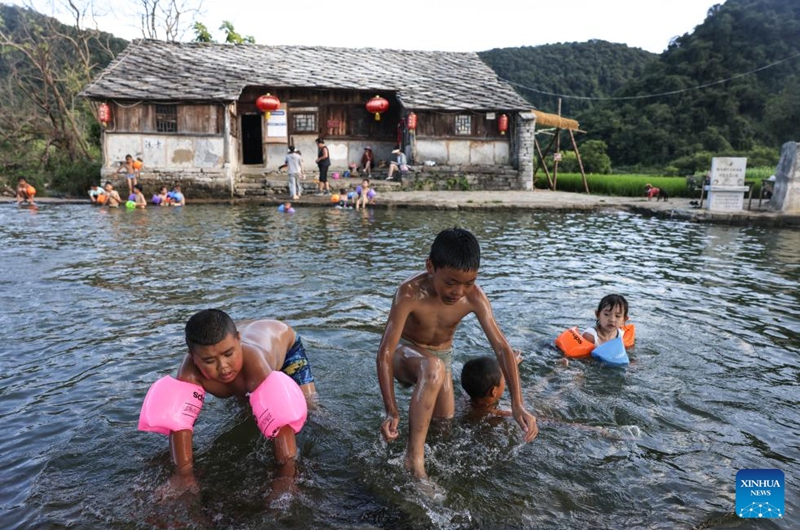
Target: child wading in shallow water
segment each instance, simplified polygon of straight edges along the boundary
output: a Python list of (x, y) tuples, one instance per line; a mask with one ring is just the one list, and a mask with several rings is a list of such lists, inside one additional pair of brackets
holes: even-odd
[(383, 436), (389, 443), (398, 437), (399, 413), (395, 397), (393, 379), (407, 385), (415, 385), (409, 409), (409, 438), (404, 465), (416, 477), (423, 478), (427, 476), (424, 463), (424, 446), (431, 418), (453, 418), (455, 408), (452, 373), (452, 342), (457, 326), (465, 316), (474, 312), (496, 355), (510, 390), (513, 417), (525, 434), (525, 442), (531, 441), (538, 433), (536, 418), (525, 409), (521, 394), (517, 364), (519, 358), (507, 341), (493, 317), (491, 304), (481, 288), (475, 284), (480, 264), (480, 247), (473, 234), (464, 229), (452, 228), (439, 233), (433, 242), (425, 270), (404, 281), (396, 291), (377, 356), (378, 378), (387, 416), (379, 427)]
[(597, 319), (595, 325), (586, 329), (581, 336), (594, 344), (599, 345), (618, 337), (623, 338), (625, 331), (622, 329), (628, 319), (628, 302), (622, 295), (616, 294), (611, 294), (602, 298), (595, 313)]

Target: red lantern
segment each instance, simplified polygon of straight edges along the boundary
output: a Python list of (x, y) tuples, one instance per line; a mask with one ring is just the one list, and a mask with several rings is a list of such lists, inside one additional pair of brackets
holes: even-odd
[(413, 131), (417, 128), (417, 115), (412, 112), (408, 114), (407, 121), (407, 126), (408, 130)]
[(501, 135), (505, 135), (505, 134), (508, 129), (508, 116), (505, 114), (501, 114), (498, 119), (498, 128), (500, 132)]
[(98, 108), (98, 118), (102, 126), (105, 128), (110, 121), (110, 107), (105, 103), (101, 103)]
[(387, 111), (389, 107), (389, 102), (385, 99), (377, 95), (367, 102), (366, 106), (367, 112), (374, 113), (376, 122), (380, 120), (380, 114)]
[(265, 119), (268, 120), (270, 116), (270, 112), (276, 110), (280, 108), (280, 100), (276, 97), (268, 93), (259, 97), (256, 101), (256, 105), (259, 110), (265, 113)]

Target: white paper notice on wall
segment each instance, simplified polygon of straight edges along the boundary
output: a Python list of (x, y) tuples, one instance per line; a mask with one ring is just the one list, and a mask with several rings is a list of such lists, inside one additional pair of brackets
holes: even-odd
[(282, 109), (278, 110), (272, 111), (267, 122), (267, 136), (271, 138), (286, 138), (288, 133), (287, 120), (287, 111)]

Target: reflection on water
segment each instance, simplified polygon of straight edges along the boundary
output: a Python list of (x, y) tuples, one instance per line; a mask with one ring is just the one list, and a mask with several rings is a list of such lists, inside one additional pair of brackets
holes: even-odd
[[(779, 468), (789, 477), (798, 476), (798, 351), (800, 347), (800, 231), (701, 225), (612, 213), (348, 211), (311, 208), (286, 217), (270, 207), (193, 206), (185, 209), (110, 212), (83, 206), (44, 206), (35, 212), (6, 205), (0, 211), (2, 281), (0, 327), (7, 344), (0, 358), (0, 414), (5, 433), (0, 442), (0, 521), (4, 528), (77, 527), (316, 528), (677, 528), (734, 526), (735, 474), (740, 468)], [(402, 415), (400, 442), (387, 446), (378, 437), (382, 407), (373, 360), (394, 290), (401, 280), (422, 268), (434, 234), (454, 224), (472, 229), (482, 243), (483, 265), (479, 278), (511, 343), (525, 352), (521, 373), (525, 400), (540, 418), (540, 437), (526, 446), (512, 421), (470, 423), (463, 415), (433, 425), (429, 437), (428, 469), (432, 483), (412, 482), (402, 468), (409, 391), (397, 389)], [(273, 466), (271, 450), (244, 408), (234, 402), (210, 399), (195, 430), (196, 464), (203, 494), (195, 500), (156, 505), (152, 493), (169, 475), (169, 458), (164, 437), (135, 431), (138, 410), (148, 385), (162, 374), (175, 372), (182, 349), (182, 328), (188, 316), (203, 307), (220, 307), (238, 318), (274, 317), (286, 321), (303, 333), (323, 403), (298, 438), (301, 455), (299, 490), (294, 498), (265, 508), (262, 501)], [(566, 326), (591, 324), (596, 301), (612, 290), (627, 295), (637, 330), (637, 343), (627, 370), (609, 370), (586, 361), (560, 366), (551, 340)], [(456, 374), (469, 357), (491, 353), (475, 317), (467, 317), (457, 334)], [(798, 514), (800, 504), (789, 486), (785, 511)], [(761, 520), (747, 528), (780, 528)]]

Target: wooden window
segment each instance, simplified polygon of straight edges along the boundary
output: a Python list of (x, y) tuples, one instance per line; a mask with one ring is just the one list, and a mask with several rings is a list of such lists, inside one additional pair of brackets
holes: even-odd
[(175, 105), (156, 105), (156, 128), (157, 132), (173, 133), (177, 133), (177, 125), (178, 121), (177, 116), (177, 111), (178, 107)]
[(292, 113), (292, 133), (317, 133), (317, 121), (315, 113), (307, 113)]
[(472, 120), (470, 115), (455, 115), (455, 135), (472, 135)]

